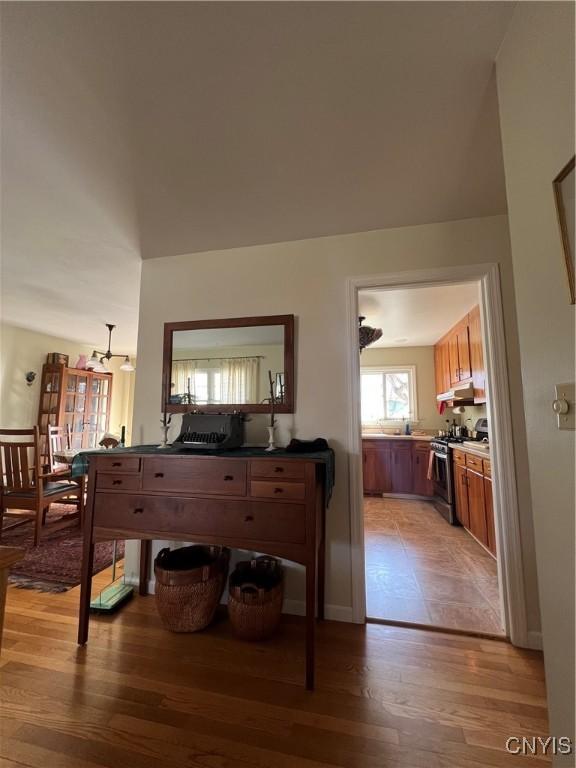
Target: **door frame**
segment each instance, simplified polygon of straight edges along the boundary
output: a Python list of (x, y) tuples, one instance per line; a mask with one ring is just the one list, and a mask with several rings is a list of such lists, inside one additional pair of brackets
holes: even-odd
[(498, 554), (498, 578), (505, 633), (514, 645), (528, 647), (533, 646), (527, 624), (521, 541), (505, 338), (499, 267), (492, 263), (389, 273), (347, 279), (348, 349), (348, 422), (350, 454), (349, 473), (351, 528), (352, 606), (353, 622), (364, 623), (366, 619), (361, 431), (360, 410), (360, 361), (358, 351), (358, 292), (367, 289), (392, 290), (475, 282), (479, 283), (481, 320), (486, 366), (486, 402), (490, 428), (492, 464), (498, 469), (493, 474), (493, 498)]

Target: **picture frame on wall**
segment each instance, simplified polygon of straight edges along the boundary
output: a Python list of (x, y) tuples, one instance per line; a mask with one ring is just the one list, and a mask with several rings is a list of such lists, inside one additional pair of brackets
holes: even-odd
[(572, 157), (553, 181), (553, 185), (562, 243), (564, 253), (571, 300), (571, 304), (576, 304), (575, 265), (575, 163), (576, 158)]

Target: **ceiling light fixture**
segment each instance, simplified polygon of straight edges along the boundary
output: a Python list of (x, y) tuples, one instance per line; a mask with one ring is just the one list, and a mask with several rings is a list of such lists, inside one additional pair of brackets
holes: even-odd
[(120, 366), (120, 370), (127, 372), (131, 372), (135, 370), (134, 366), (131, 362), (129, 356), (124, 354), (113, 354), (111, 351), (111, 335), (115, 325), (106, 323), (109, 333), (108, 350), (104, 352), (98, 350), (94, 350), (91, 357), (86, 364), (87, 369), (97, 372), (108, 372), (107, 362), (114, 357), (123, 357), (124, 361)]
[(359, 316), (359, 342), (360, 352), (368, 346), (372, 344), (382, 337), (382, 329), (373, 328), (369, 326), (363, 326), (362, 324), (365, 319), (365, 316)]

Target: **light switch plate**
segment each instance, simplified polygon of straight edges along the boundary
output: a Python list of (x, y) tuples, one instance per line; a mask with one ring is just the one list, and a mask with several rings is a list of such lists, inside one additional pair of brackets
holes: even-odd
[[(557, 425), (560, 430), (576, 430), (576, 387), (575, 383), (566, 383), (564, 384), (559, 384), (555, 386), (555, 393), (554, 410), (557, 416), (558, 423)], [(558, 411), (558, 404), (565, 404), (569, 407), (566, 413), (562, 413)]]

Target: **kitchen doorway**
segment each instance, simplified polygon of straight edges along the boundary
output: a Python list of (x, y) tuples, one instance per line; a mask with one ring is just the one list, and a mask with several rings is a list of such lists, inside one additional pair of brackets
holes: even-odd
[[(484, 266), (385, 276), (379, 279), (350, 280), (351, 406), (351, 438), (360, 459), (351, 466), (354, 616), (356, 621), (369, 620), (431, 627), (467, 633), (512, 637), (519, 645), (525, 643), (526, 627), (520, 557), (520, 544), (498, 274), (496, 267)], [(383, 330), (358, 356), (358, 317), (364, 317), (362, 336), (371, 340), (372, 328)], [(484, 366), (484, 376), (479, 376), (479, 357)]]

